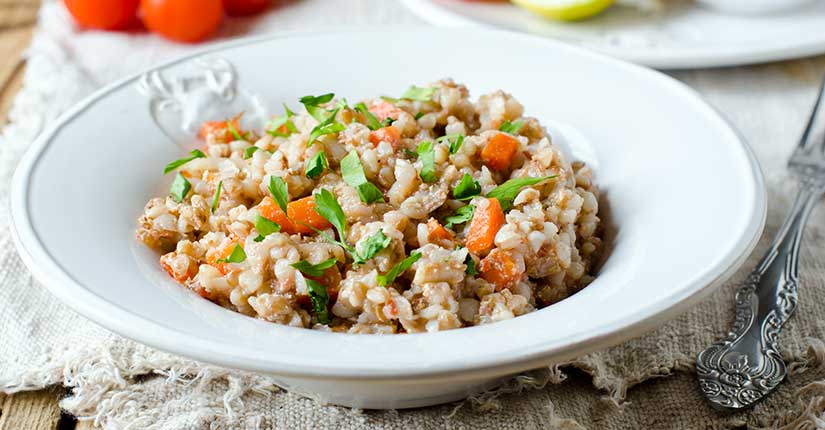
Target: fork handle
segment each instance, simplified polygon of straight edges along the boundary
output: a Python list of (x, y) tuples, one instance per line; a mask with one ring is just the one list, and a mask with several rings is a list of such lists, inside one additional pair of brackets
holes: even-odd
[(799, 247), (805, 224), (812, 210), (825, 192), (821, 184), (803, 181), (791, 209), (766, 254), (736, 292), (734, 324), (727, 336), (700, 353), (697, 358), (697, 372), (702, 392), (715, 405), (728, 408), (741, 408), (749, 406), (773, 390), (786, 376), (786, 368), (778, 351), (777, 339), (781, 328), (797, 307), (797, 277)]

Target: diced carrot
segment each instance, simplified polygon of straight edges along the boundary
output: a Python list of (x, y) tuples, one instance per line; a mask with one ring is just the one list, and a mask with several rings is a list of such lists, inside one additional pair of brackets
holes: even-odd
[(369, 110), (372, 114), (376, 116), (378, 120), (382, 122), (388, 118), (396, 119), (397, 120), (399, 116), (403, 111), (394, 104), (384, 100), (378, 100), (373, 102)]
[(262, 216), (278, 224), (283, 232), (290, 234), (294, 234), (294, 228), (292, 223), (287, 216), (274, 200), (271, 196), (267, 195), (257, 207), (258, 213)]
[(309, 234), (315, 232), (309, 226), (322, 230), (330, 227), (329, 222), (318, 214), (314, 209), (315, 205), (314, 198), (310, 196), (294, 201), (288, 203), (286, 215), (271, 196), (266, 196), (257, 208), (260, 215), (280, 225), (282, 231), (289, 234)]
[(401, 135), (400, 130), (396, 127), (391, 125), (370, 132), (369, 140), (373, 145), (377, 146), (380, 142), (384, 141), (390, 144), (395, 149), (399, 149), (401, 142)]
[(494, 285), (497, 291), (514, 286), (521, 278), (522, 274), (515, 261), (506, 251), (497, 248), (492, 250), (489, 255), (480, 261), (479, 270), (482, 278)]
[(472, 252), (478, 255), (488, 251), (493, 248), (495, 236), (504, 223), (505, 219), (503, 211), (499, 202), (496, 198), (487, 198), (487, 205), (480, 205), (476, 208), (468, 230), (465, 246)]
[(240, 244), (239, 241), (230, 239), (231, 240), (226, 240), (216, 249), (208, 251), (206, 255), (207, 262), (218, 269), (221, 274), (226, 275), (229, 271), (229, 266), (224, 262), (218, 262), (218, 260), (222, 260), (228, 258), (234, 250), (235, 246), (239, 244), (243, 247), (243, 244)]
[(434, 218), (430, 218), (427, 223), (428, 233), (428, 239), (430, 243), (441, 244), (444, 242), (450, 242), (454, 239), (454, 234), (449, 230), (444, 227)]
[(501, 171), (506, 169), (510, 166), (519, 147), (519, 143), (517, 139), (505, 133), (497, 133), (488, 140), (481, 153), (482, 162), (488, 167), (494, 170)]
[(313, 196), (308, 196), (301, 199), (290, 202), (287, 206), (288, 217), (292, 221), (294, 233), (309, 234), (314, 232), (311, 227), (321, 230), (331, 227), (331, 225), (328, 221), (315, 211), (315, 202)]
[(185, 273), (177, 273), (173, 268), (170, 261), (175, 255), (174, 251), (161, 256), (160, 261), (161, 267), (174, 279), (179, 283), (183, 284), (190, 279), (197, 275), (198, 269), (198, 265), (189, 263)]
[[(205, 140), (210, 135), (215, 135), (215, 142), (228, 143), (235, 139), (229, 131), (228, 123), (230, 120), (224, 120), (222, 121), (208, 121), (202, 124), (198, 133), (198, 137)], [(234, 117), (231, 121), (234, 128), (239, 134), (243, 134), (240, 128), (240, 119), (243, 113), (241, 113)]]

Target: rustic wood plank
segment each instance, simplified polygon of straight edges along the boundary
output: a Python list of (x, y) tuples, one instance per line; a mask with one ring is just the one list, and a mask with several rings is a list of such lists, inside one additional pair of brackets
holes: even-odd
[(22, 63), (17, 70), (4, 85), (5, 86), (0, 87), (0, 126), (5, 125), (8, 121), (7, 115), (13, 103), (15, 96), (22, 86), (22, 80), (25, 68)]
[(6, 83), (19, 67), (22, 61), (22, 55), (24, 51), (29, 45), (31, 40), (33, 30), (32, 26), (31, 27), (17, 28), (12, 30), (0, 31), (0, 83)]
[(94, 421), (92, 420), (88, 420), (90, 421), (77, 421), (76, 425), (75, 430), (100, 430), (100, 427), (94, 425)]
[(0, 430), (55, 430), (60, 419), (60, 409), (58, 405), (59, 398), (62, 394), (62, 390), (51, 389), (32, 392), (23, 392), (7, 396), (3, 399), (2, 414), (0, 418)]

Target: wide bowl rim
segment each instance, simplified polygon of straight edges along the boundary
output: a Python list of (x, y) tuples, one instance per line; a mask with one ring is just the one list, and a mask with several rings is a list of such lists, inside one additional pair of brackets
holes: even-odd
[[(472, 362), (442, 362), (414, 368), (378, 368), (364, 364), (336, 363), (320, 368), (282, 360), (252, 358), (240, 353), (227, 351), (226, 345), (209, 339), (191, 337), (119, 306), (96, 295), (75, 279), (52, 258), (39, 238), (28, 216), (28, 186), (36, 163), (62, 126), (97, 101), (112, 92), (134, 82), (148, 71), (162, 69), (203, 55), (230, 48), (277, 39), (342, 34), (340, 30), (304, 32), (285, 32), (218, 43), (162, 63), (119, 80), (93, 93), (64, 113), (37, 137), (22, 157), (13, 177), (10, 197), (13, 240), (25, 264), (48, 290), (71, 308), (96, 323), (123, 336), (156, 348), (222, 366), (295, 377), (335, 379), (365, 379), (458, 378), (481, 374), (498, 375), (525, 370), (609, 346), (639, 335), (674, 317), (707, 295), (738, 268), (756, 245), (764, 226), (767, 212), (767, 198), (763, 175), (756, 157), (741, 135), (691, 88), (661, 73), (603, 55), (550, 40), (498, 30), (460, 29), (439, 29), (440, 32), (485, 33), (532, 41), (587, 57), (591, 57), (647, 76), (673, 88), (700, 105), (733, 133), (747, 162), (755, 195), (748, 225), (734, 247), (710, 269), (686, 285), (679, 294), (673, 294), (624, 318), (620, 324), (599, 326), (592, 335), (574, 338), (563, 345), (541, 348), (505, 357), (497, 356), (476, 357)], [(436, 336), (478, 328), (468, 328), (456, 331), (405, 336)], [(377, 33), (384, 29), (370, 29), (360, 33)], [(113, 306), (121, 312), (115, 314), (108, 312)], [(349, 336), (340, 334), (320, 333), (329, 336)], [(319, 332), (306, 330), (307, 334)]]

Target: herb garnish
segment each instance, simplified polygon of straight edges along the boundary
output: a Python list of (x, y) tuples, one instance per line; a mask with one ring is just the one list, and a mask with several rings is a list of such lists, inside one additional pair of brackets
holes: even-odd
[(380, 229), (377, 233), (361, 242), (361, 248), (357, 253), (359, 261), (356, 261), (356, 264), (362, 264), (376, 255), (382, 250), (386, 248), (391, 243), (391, 239), (385, 235)]
[(278, 224), (264, 217), (259, 214), (255, 218), (255, 228), (259, 235), (253, 240), (256, 242), (260, 242), (264, 240), (266, 236), (271, 235), (269, 234), (280, 232), (281, 228)]
[(305, 278), (305, 282), (308, 290), (308, 294), (312, 303), (314, 312), (317, 316), (319, 323), (326, 324), (330, 321), (328, 310), (329, 296), (325, 286), (314, 280)]
[(385, 127), (387, 127), (393, 124), (397, 119), (389, 117), (388, 117), (383, 120), (382, 125)]
[(515, 135), (519, 132), (523, 125), (523, 121), (517, 120), (513, 122), (505, 121), (500, 125), (499, 130), (506, 133)]
[(220, 180), (216, 188), (216, 189), (211, 206), (211, 213), (214, 214), (217, 209), (219, 205), (220, 197), (222, 186), (222, 180)]
[(312, 264), (305, 260), (302, 260), (296, 263), (291, 264), (290, 266), (298, 270), (304, 274), (311, 277), (320, 278), (323, 274), (325, 270), (330, 268), (334, 266), (338, 262), (334, 257), (317, 264)]
[(322, 231), (309, 226), (312, 229), (322, 237), (329, 242), (340, 246), (351, 255), (356, 265), (365, 263), (367, 260), (373, 257), (382, 249), (389, 245), (390, 239), (385, 236), (381, 230), (370, 238), (366, 239), (362, 245), (362, 252), (360, 253), (352, 246), (346, 243), (345, 235), (346, 225), (346, 217), (340, 205), (333, 194), (326, 189), (322, 189), (314, 195), (315, 211), (333, 225), (338, 234), (340, 241)]
[(476, 196), (481, 194), (481, 187), (479, 183), (473, 179), (471, 175), (465, 172), (462, 179), (452, 192), (455, 199), (462, 200), (468, 200)]
[(432, 96), (435, 92), (436, 88), (430, 87), (417, 87), (412, 85), (404, 92), (400, 98), (406, 100), (427, 101), (431, 101)]
[(455, 225), (466, 223), (472, 219), (475, 209), (474, 205), (471, 204), (458, 208), (453, 215), (447, 217), (443, 220), (446, 222), (445, 227), (450, 228)]
[(413, 252), (409, 256), (393, 267), (384, 275), (377, 275), (377, 281), (380, 286), (386, 286), (394, 282), (396, 278), (402, 274), (414, 263), (419, 260), (421, 256), (421, 252)]
[(424, 116), (424, 113), (419, 111), (414, 115), (414, 119), (417, 120)]
[(303, 104), (308, 113), (319, 121), (324, 121), (327, 110), (318, 105), (331, 101), (334, 97), (334, 93), (328, 93), (323, 95), (315, 96), (308, 95), (300, 98), (299, 102)]
[(359, 113), (363, 114), (366, 119), (366, 124), (370, 130), (376, 130), (382, 128), (383, 124), (371, 113), (363, 102), (362, 102), (355, 105), (354, 108)]
[(449, 154), (456, 154), (462, 145), (464, 141), (465, 137), (463, 134), (452, 134), (450, 135), (446, 135), (439, 138), (435, 140), (440, 143), (447, 141), (449, 144)]
[(418, 144), (416, 151), (422, 163), (422, 168), (419, 175), (424, 182), (429, 183), (435, 182), (437, 178), (435, 171), (434, 158), (434, 150), (432, 141), (424, 141)]
[(324, 151), (319, 151), (307, 162), (306, 166), (305, 173), (308, 178), (314, 179), (321, 175), (325, 169), (329, 168), (328, 160)]
[(191, 161), (198, 158), (204, 158), (207, 156), (201, 151), (197, 149), (190, 152), (190, 156), (173, 161), (166, 165), (164, 169), (164, 175)]
[(268, 188), (274, 200), (286, 215), (287, 211), (287, 205), (289, 196), (288, 193), (288, 188), (286, 182), (280, 177), (274, 176), (270, 176), (270, 180)]
[(243, 152), (243, 157), (244, 159), (248, 159), (252, 157), (255, 152), (260, 149), (259, 147), (255, 146), (251, 146), (246, 148), (245, 148)]
[(246, 255), (244, 249), (240, 245), (236, 243), (230, 255), (226, 258), (216, 260), (216, 263), (240, 263), (246, 260)]
[(181, 203), (184, 199), (191, 189), (191, 183), (179, 172), (178, 172), (170, 188), (170, 194), (175, 202)]
[(549, 175), (551, 176), (539, 177), (538, 178), (528, 177), (516, 178), (510, 179), (495, 188), (488, 193), (486, 197), (496, 198), (499, 202), (504, 212), (510, 209), (515, 198), (523, 187), (533, 185), (543, 181), (557, 177), (559, 175)]
[(384, 202), (383, 193), (373, 184), (366, 179), (363, 167), (358, 156), (357, 152), (353, 150), (341, 160), (340, 164), (342, 176), (346, 183), (356, 189), (362, 201), (368, 204), (376, 202)]
[(475, 261), (470, 253), (468, 252), (465, 258), (464, 263), (466, 266), (465, 272), (468, 276), (472, 276), (478, 274)]
[(235, 127), (234, 124), (234, 120), (228, 120), (226, 121), (227, 127), (230, 133), (236, 141), (243, 141), (247, 140), (239, 132)]
[(345, 125), (334, 120), (339, 110), (340, 109), (336, 109), (331, 112), (329, 116), (312, 129), (306, 146), (311, 146), (316, 139), (324, 135), (341, 132), (346, 128)]
[[(286, 137), (298, 131), (291, 118), (294, 116), (294, 112), (292, 112), (286, 104), (283, 104), (286, 113), (285, 115), (273, 118), (269, 121), (266, 127), (266, 132), (275, 137)], [(287, 131), (283, 132), (279, 131), (281, 127), (285, 127)]]

